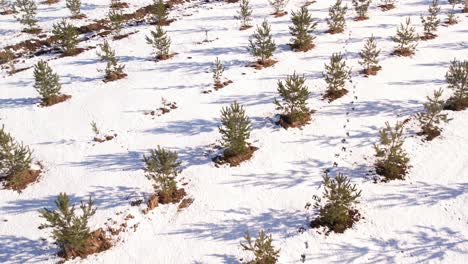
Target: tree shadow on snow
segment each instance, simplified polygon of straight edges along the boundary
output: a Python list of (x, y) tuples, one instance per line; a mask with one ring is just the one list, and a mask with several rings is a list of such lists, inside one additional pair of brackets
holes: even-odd
[(39, 239), (35, 240), (30, 239), (25, 237), (20, 237), (8, 235), (3, 235), (5, 236), (1, 236), (0, 243), (0, 263), (22, 264), (28, 262), (32, 263), (36, 263), (48, 260), (51, 254), (55, 252), (55, 248), (50, 248), (47, 242)]

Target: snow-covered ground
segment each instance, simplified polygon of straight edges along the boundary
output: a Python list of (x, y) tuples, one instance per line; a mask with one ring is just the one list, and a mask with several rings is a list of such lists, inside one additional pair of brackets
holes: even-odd
[[(92, 195), (99, 210), (90, 222), (93, 230), (115, 221), (117, 226), (131, 213), (135, 218), (128, 221), (128, 226), (138, 225), (120, 234), (111, 249), (83, 260), (72, 260), (77, 263), (238, 263), (239, 258), (247, 256), (238, 245), (247, 230), (254, 234), (263, 229), (274, 236), (274, 246), (281, 249), (279, 263), (300, 263), (301, 255), (306, 254), (306, 263), (468, 263), (468, 111), (448, 113), (453, 120), (445, 126), (442, 136), (430, 142), (423, 142), (415, 133), (416, 125), (408, 127), (405, 148), (409, 154), (412, 168), (406, 180), (375, 184), (367, 172), (372, 169), (373, 145), (378, 139), (378, 130), (387, 120), (391, 123), (407, 118), (422, 110), (422, 104), (435, 88), (446, 87), (444, 75), (452, 58), (468, 59), (468, 16), (459, 12), (460, 23), (449, 27), (440, 26), (437, 39), (421, 42), (415, 55), (410, 58), (390, 56), (394, 44), (390, 39), (407, 16), (411, 16), (418, 32), (422, 32), (419, 16), (427, 12), (429, 0), (400, 0), (396, 9), (384, 13), (373, 4), (367, 21), (355, 22), (353, 10), (348, 11), (346, 31), (342, 34), (325, 34), (328, 8), (333, 1), (320, 0), (307, 8), (318, 21), (316, 48), (306, 53), (295, 53), (288, 48), (290, 17), (273, 18), (267, 0), (251, 0), (255, 25), (268, 18), (278, 48), (273, 57), (280, 62), (272, 67), (258, 71), (246, 66), (254, 60), (247, 51), (248, 39), (255, 29), (239, 31), (239, 22), (235, 17), (239, 4), (193, 2), (178, 6), (170, 14), (178, 20), (165, 28), (172, 40), (172, 51), (178, 53), (174, 58), (156, 63), (151, 60), (151, 47), (145, 43), (145, 37), (153, 27), (142, 24), (125, 30), (138, 32), (128, 38), (111, 42), (118, 56), (126, 66), (127, 78), (109, 83), (102, 82), (104, 64), (99, 61), (93, 49), (76, 56), (51, 60), (49, 64), (60, 75), (64, 93), (73, 96), (69, 101), (45, 108), (38, 107), (39, 99), (33, 85), (32, 68), (9, 77), (4, 71), (0, 79), (0, 117), (7, 130), (34, 150), (34, 158), (46, 167), (41, 179), (20, 193), (0, 189), (0, 263), (53, 263), (59, 260), (47, 230), (37, 228), (43, 221), (36, 210), (52, 206), (58, 193), (67, 192), (75, 203)], [(313, 195), (320, 195), (323, 171), (335, 163), (339, 163), (330, 173), (344, 172), (363, 191), (359, 209), (364, 218), (344, 233), (326, 236), (308, 228), (308, 219), (314, 213), (303, 208)], [(149, 196), (152, 191), (151, 183), (144, 177), (142, 155), (158, 145), (178, 151), (184, 169), (179, 178), (194, 201), (191, 206), (179, 212), (176, 205), (162, 205), (145, 216), (138, 207), (130, 207), (130, 201)], [(218, 131), (220, 110), (235, 100), (244, 105), (254, 125), (250, 141), (259, 148), (252, 159), (235, 168), (215, 167), (211, 159), (216, 151), (213, 146), (220, 138)], [(309, 104), (316, 112), (311, 123), (301, 129), (282, 129), (271, 121), (277, 112), (273, 103), (278, 81), (295, 72), (305, 75), (311, 94)], [(320, 99), (325, 87), (321, 73), (333, 52), (343, 52), (353, 70), (353, 83), (348, 85), (349, 94), (330, 104)], [(383, 70), (369, 79), (359, 75), (358, 52), (373, 33), (382, 51), (381, 62)], [(0, 16), (0, 39), (1, 47), (29, 38), (12, 16)], [(54, 22), (70, 14), (62, 1), (54, 6), (39, 5), (40, 27), (49, 30)], [(226, 67), (224, 76), (235, 82), (220, 90), (207, 94), (201, 92), (212, 87), (211, 67), (217, 56)], [(107, 11), (108, 0), (83, 0), (83, 11), (89, 20), (103, 17)], [(102, 143), (92, 142), (91, 121), (96, 122), (101, 131), (119, 134), (114, 140)], [(143, 112), (160, 107), (162, 97), (177, 104), (179, 108), (155, 118)], [(150, 0), (129, 1), (131, 11), (148, 4)], [(305, 2), (291, 0), (287, 10), (297, 10)], [(25, 60), (24, 66), (31, 66), (38, 58)], [(205, 39), (205, 30), (212, 42), (196, 44)], [(450, 6), (442, 0), (442, 12), (446, 12)], [(93, 40), (79, 45), (94, 45), (100, 41)], [(47, 55), (40, 58), (52, 58), (58, 55)]]

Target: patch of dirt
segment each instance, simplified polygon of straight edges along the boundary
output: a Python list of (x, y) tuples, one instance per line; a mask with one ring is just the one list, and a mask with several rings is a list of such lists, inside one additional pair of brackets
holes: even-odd
[(111, 72), (107, 75), (106, 75), (104, 80), (102, 81), (105, 82), (105, 83), (115, 81), (127, 77), (127, 74), (122, 72)]
[(36, 35), (41, 33), (42, 31), (42, 29), (37, 27), (35, 28), (33, 28), (23, 29), (22, 32), (30, 34), (32, 34)]
[(329, 30), (325, 31), (325, 33), (332, 34), (336, 34), (343, 33), (344, 31), (344, 29), (338, 29), (334, 30), (328, 29)]
[(387, 167), (383, 161), (377, 161), (375, 164), (376, 174), (385, 178), (381, 181), (383, 182), (387, 182), (393, 180), (404, 180), (405, 177), (408, 172), (409, 167), (405, 165), (396, 165), (396, 164), (390, 168)]
[(417, 133), (415, 133), (419, 136), (425, 136), (425, 140), (427, 141), (431, 141), (435, 138), (441, 135), (441, 134), (440, 130), (434, 129), (428, 129), (421, 131)]
[(381, 10), (385, 12), (391, 10), (395, 8), (395, 5), (393, 4), (385, 4), (383, 5), (378, 5), (378, 6)]
[(444, 21), (444, 24), (447, 26), (458, 24), (458, 20), (456, 19), (448, 19)]
[(155, 22), (151, 22), (150, 25), (168, 26), (172, 23), (176, 21), (176, 19), (168, 19), (164, 21)]
[(376, 67), (373, 67), (368, 69), (364, 69), (359, 72), (367, 77), (369, 76), (373, 76), (377, 75), (378, 71), (379, 71), (383, 68), (380, 66)]
[(73, 96), (69, 95), (61, 94), (63, 95), (54, 96), (46, 99), (41, 102), (40, 106), (45, 107), (51, 106), (65, 101), (71, 98)]
[(339, 89), (341, 90), (328, 91), (323, 95), (323, 99), (326, 100), (328, 100), (329, 103), (334, 101), (334, 100), (338, 99), (342, 97), (348, 93), (348, 90), (346, 89)]
[(186, 193), (184, 189), (182, 188), (180, 188), (170, 196), (164, 195), (164, 194), (160, 192), (158, 195), (159, 199), (158, 200), (160, 204), (178, 203), (179, 202), (186, 196)]
[(145, 215), (146, 214), (150, 211), (157, 207), (158, 207), (159, 203), (159, 196), (156, 194), (152, 194), (154, 195), (151, 195), (146, 204), (147, 204), (147, 209), (146, 207), (143, 211)]
[(172, 54), (164, 55), (160, 55), (156, 56), (156, 59), (157, 61), (162, 60), (167, 60), (175, 56), (176, 55), (178, 54), (176, 53), (170, 53)]
[(296, 52), (306, 52), (314, 48), (315, 46), (315, 44), (314, 43), (310, 43), (307, 45), (305, 45), (301, 47), (299, 47), (295, 45), (290, 44), (291, 49)]
[(241, 31), (249, 29), (253, 27), (252, 25), (245, 25), (243, 26), (242, 26), (238, 29)]
[(39, 178), (42, 171), (40, 170), (26, 170), (24, 171), (16, 174), (10, 177), (4, 178), (0, 178), (0, 181), (4, 181), (4, 187), (7, 189), (14, 190), (18, 192), (20, 192), (23, 190), (30, 184), (38, 181)]
[(282, 12), (277, 12), (270, 14), (273, 15), (275, 18), (282, 17), (288, 14), (288, 12), (284, 11)]
[(311, 1), (308, 1), (302, 6), (306, 7), (311, 5), (317, 2), (314, 0)]
[(86, 16), (85, 14), (79, 14), (77, 15), (71, 16), (71, 19), (75, 20), (79, 20), (87, 17)]
[(89, 49), (90, 48), (76, 48), (71, 51), (65, 53), (64, 51), (61, 55), (61, 57), (68, 57), (75, 56)]
[(367, 20), (370, 18), (366, 16), (357, 16), (359, 17), (355, 17), (353, 20), (357, 22), (358, 21), (362, 21)]
[(93, 139), (94, 141), (100, 143), (102, 143), (106, 141), (109, 141), (115, 138), (116, 136), (117, 138), (117, 134), (113, 134), (115, 135), (107, 135), (103, 137), (105, 138), (95, 137)]
[(54, 4), (60, 2), (60, 0), (44, 0), (46, 1), (42, 1), (41, 4), (48, 4), (49, 5)]
[(308, 113), (310, 114), (304, 116), (298, 120), (294, 121), (295, 122), (292, 121), (290, 116), (284, 115), (280, 115), (279, 121), (276, 124), (281, 126), (286, 129), (291, 128), (298, 128), (303, 126), (307, 124), (311, 121), (311, 113)]
[(8, 15), (17, 13), (13, 10), (5, 10), (3, 11), (2, 12), (1, 10), (0, 15)]
[(214, 90), (218, 90), (221, 89), (230, 84), (234, 82), (230, 80), (226, 80), (228, 81), (220, 82), (216, 82), (214, 85)]
[(420, 37), (420, 39), (425, 41), (428, 40), (434, 39), (438, 36), (435, 34), (429, 33), (425, 33), (424, 35)]
[(468, 108), (468, 98), (463, 99), (465, 100), (460, 100), (452, 97), (450, 98), (449, 98), (444, 106), (444, 110), (459, 111), (460, 111), (464, 110)]
[(411, 56), (415, 54), (415, 51), (408, 49), (397, 49), (393, 51), (392, 54), (393, 55), (407, 57)]
[(179, 212), (188, 207), (193, 203), (194, 199), (192, 198), (184, 198), (178, 206), (178, 212)]
[(248, 149), (245, 153), (231, 156), (227, 156), (221, 155), (216, 157), (212, 159), (217, 165), (221, 165), (228, 164), (232, 167), (238, 166), (244, 161), (248, 160), (252, 157), (254, 152), (258, 150), (258, 148), (250, 145), (249, 144)]
[(120, 9), (127, 8), (129, 7), (128, 3), (124, 2), (119, 2), (117, 3), (112, 3), (114, 4), (110, 5), (110, 8), (116, 9)]
[(272, 59), (268, 59), (264, 61), (259, 60), (254, 63), (248, 66), (255, 68), (257, 70), (262, 70), (263, 68), (267, 68), (272, 66), (277, 63), (277, 61)]
[(326, 235), (327, 235), (332, 232), (339, 233), (343, 233), (346, 229), (350, 228), (357, 222), (361, 219), (361, 216), (358, 210), (354, 209), (348, 211), (348, 221), (344, 223), (337, 223), (333, 225), (331, 225), (319, 217), (318, 217), (312, 221), (311, 220), (310, 227), (313, 228), (325, 227), (328, 229), (325, 234)]
[(86, 243), (86, 247), (81, 251), (79, 252), (71, 250), (64, 250), (59, 252), (59, 256), (68, 259), (72, 259), (76, 257), (86, 258), (89, 255), (101, 252), (106, 250), (112, 247), (111, 241), (106, 235), (104, 230), (101, 228), (92, 232), (90, 237)]

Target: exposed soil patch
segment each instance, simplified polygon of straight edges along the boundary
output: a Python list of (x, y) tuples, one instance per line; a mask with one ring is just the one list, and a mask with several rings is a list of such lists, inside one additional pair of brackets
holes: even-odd
[(2, 12), (1, 10), (0, 15), (6, 15), (15, 14), (15, 11), (13, 10), (5, 10), (3, 11)]
[(41, 102), (40, 106), (45, 107), (51, 106), (65, 101), (71, 98), (73, 96), (69, 95), (61, 94), (63, 95), (54, 96), (46, 99)]
[(16, 191), (20, 192), (23, 190), (30, 184), (38, 181), (39, 178), (42, 171), (43, 170), (26, 170), (24, 171), (16, 174), (10, 177), (4, 178), (0, 178), (0, 181), (3, 181), (5, 189), (15, 190)]
[(93, 141), (100, 143), (107, 141), (109, 141), (115, 138), (116, 136), (117, 138), (117, 134), (112, 134), (114, 135), (107, 135), (103, 137), (94, 137)]
[(147, 115), (156, 116), (160, 116), (168, 113), (172, 110), (174, 110), (178, 108), (176, 102), (169, 102), (164, 100), (163, 99), (162, 106), (155, 110), (149, 111), (145, 111), (144, 114)]
[(416, 133), (419, 136), (425, 136), (425, 140), (427, 141), (431, 141), (435, 138), (441, 135), (441, 133), (440, 131), (435, 129), (430, 129), (432, 130), (427, 130)]
[(407, 49), (397, 49), (393, 51), (392, 54), (393, 55), (407, 57), (414, 55), (415, 52), (413, 50)]
[(249, 67), (252, 67), (256, 69), (257, 70), (261, 70), (261, 69), (270, 67), (277, 63), (277, 61), (272, 59), (268, 59), (264, 61), (259, 60), (254, 63), (249, 65)]
[(405, 165), (398, 165), (396, 164), (390, 168), (387, 165), (386, 167), (383, 161), (378, 161), (375, 163), (375, 167), (377, 175), (384, 177), (382, 180), (383, 182), (387, 182), (391, 180), (404, 180), (404, 179), (408, 172), (409, 167)]
[(221, 165), (228, 164), (232, 167), (239, 166), (242, 162), (250, 159), (253, 155), (253, 153), (259, 148), (249, 145), (248, 150), (244, 153), (241, 154), (228, 156), (220, 155), (212, 159), (217, 165)]
[(178, 210), (179, 212), (188, 207), (193, 203), (194, 199), (192, 198), (184, 198), (178, 206)]
[(79, 14), (77, 15), (71, 16), (71, 19), (75, 20), (79, 20), (87, 17), (86, 16), (85, 14)]
[(307, 124), (311, 121), (311, 113), (316, 112), (314, 111), (310, 111), (312, 112), (307, 115), (303, 116), (304, 117), (297, 119), (299, 120), (292, 121), (290, 116), (284, 115), (280, 115), (279, 121), (276, 124), (281, 126), (286, 129), (291, 128), (298, 128), (303, 126)]
[(333, 101), (342, 97), (348, 93), (348, 90), (346, 89), (339, 89), (341, 90), (336, 90), (328, 91), (323, 95), (323, 99), (326, 100), (328, 100), (328, 102), (333, 102)]
[(228, 80), (223, 82), (218, 82), (214, 84), (214, 89), (217, 90), (221, 89), (230, 84), (234, 82), (230, 80)]
[(49, 5), (54, 4), (60, 2), (60, 0), (44, 0), (46, 1), (42, 1), (41, 4), (45, 4)]
[(367, 20), (370, 18), (366, 16), (359, 16), (357, 17), (356, 17), (352, 20), (357, 21), (362, 21)]
[(127, 8), (129, 7), (128, 3), (124, 2), (117, 2), (119, 3), (114, 3), (110, 5), (110, 8), (116, 9), (120, 9)]
[(311, 1), (308, 1), (302, 6), (306, 7), (311, 5), (317, 2), (314, 0)]
[(242, 31), (245, 30), (249, 29), (253, 27), (252, 25), (246, 25), (242, 26), (238, 29)]
[(381, 10), (385, 12), (386, 11), (387, 11), (391, 10), (395, 8), (395, 5), (393, 4), (383, 4), (385, 5), (380, 5), (378, 6)]
[(456, 99), (452, 97), (453, 98), (449, 98), (444, 106), (444, 110), (459, 111), (460, 111), (464, 110), (468, 108), (468, 98), (464, 99), (465, 100)]
[(367, 77), (369, 76), (373, 76), (377, 75), (378, 71), (379, 71), (383, 68), (380, 66), (376, 66), (378, 67), (373, 67), (368, 69), (364, 69), (359, 72)]
[(318, 217), (312, 221), (311, 220), (310, 227), (313, 228), (325, 227), (329, 230), (324, 234), (328, 235), (331, 232), (339, 233), (343, 233), (346, 229), (350, 228), (357, 222), (361, 219), (361, 216), (357, 209), (353, 209), (348, 211), (348, 221), (344, 223), (337, 223), (333, 225), (328, 224), (330, 223), (325, 222), (319, 217)]
[(65, 52), (61, 54), (61, 57), (68, 57), (75, 56), (85, 51), (91, 49), (89, 48), (76, 48), (71, 51), (65, 53)]
[(168, 26), (172, 23), (176, 21), (176, 19), (165, 19), (167, 20), (156, 22), (151, 22), (150, 25)]
[(325, 33), (332, 34), (338, 34), (344, 32), (344, 29), (335, 29), (333, 30), (329, 29), (325, 31)]
[(282, 12), (277, 12), (270, 14), (273, 15), (275, 18), (282, 17), (288, 14), (288, 12), (284, 11)]
[(110, 82), (125, 78), (126, 76), (127, 78), (127, 74), (122, 72), (110, 72), (110, 73), (106, 75), (104, 80), (102, 81), (105, 82)]
[(314, 48), (315, 46), (315, 44), (311, 43), (310, 44), (302, 46), (303, 47), (299, 47), (296, 45), (290, 44), (291, 49), (296, 52), (306, 52)]
[(61, 251), (58, 255), (66, 259), (72, 259), (78, 257), (85, 258), (89, 255), (101, 252), (106, 250), (112, 247), (111, 241), (106, 235), (104, 230), (101, 228), (92, 232), (90, 237), (86, 243), (86, 247), (81, 251), (79, 252), (71, 250), (65, 250)]
[(33, 28), (23, 29), (22, 32), (30, 34), (32, 34), (36, 35), (42, 32), (42, 29), (37, 27), (35, 28)]
[(438, 36), (435, 34), (429, 33), (425, 33), (424, 35), (420, 37), (420, 39), (425, 41), (428, 40), (434, 39)]
[(166, 195), (163, 193), (162, 192), (158, 193), (158, 202), (161, 204), (177, 203), (181, 201), (186, 195), (186, 193), (184, 189), (182, 188), (180, 188), (170, 196)]

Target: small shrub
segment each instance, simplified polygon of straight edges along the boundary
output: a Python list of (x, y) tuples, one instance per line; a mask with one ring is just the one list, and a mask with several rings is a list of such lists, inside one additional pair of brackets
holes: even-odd
[(344, 31), (346, 24), (345, 17), (347, 9), (347, 6), (342, 6), (342, 0), (337, 0), (335, 4), (329, 8), (329, 18), (327, 18), (327, 23), (329, 28), (328, 32), (332, 34), (340, 33)]
[(0, 54), (0, 64), (7, 63), (9, 68), (9, 74), (11, 75), (15, 73), (16, 72), (15, 63), (16, 56), (14, 52), (12, 50), (8, 49), (4, 51), (1, 51)]
[(395, 8), (395, 4), (396, 0), (381, 0), (381, 4), (379, 6), (383, 11), (387, 11)]
[(93, 121), (90, 123), (91, 127), (91, 128), (93, 132), (96, 136), (100, 134), (100, 132), (95, 121)]
[(79, 18), (81, 15), (81, 0), (66, 0), (66, 6), (70, 11), (72, 15), (73, 18)]
[(276, 44), (272, 39), (270, 26), (266, 20), (264, 20), (261, 25), (262, 26), (257, 26), (256, 32), (250, 37), (249, 42), (250, 43), (249, 50), (253, 56), (259, 58), (258, 62), (262, 65), (267, 65), (273, 53), (276, 49)]
[(156, 192), (158, 192), (160, 203), (169, 203), (176, 202), (182, 197), (177, 197), (177, 186), (175, 178), (178, 176), (180, 163), (178, 160), (178, 155), (177, 153), (158, 146), (156, 149), (151, 150), (149, 156), (144, 156), (146, 177), (150, 180), (154, 182), (153, 186)]
[(19, 184), (18, 180), (22, 173), (27, 172), (30, 168), (32, 160), (31, 155), (32, 153), (29, 147), (25, 146), (21, 143), (18, 143), (9, 133), (4, 130), (4, 126), (2, 126), (0, 130), (0, 178), (6, 180), (7, 186), (13, 187), (13, 188)]
[(433, 33), (438, 30), (437, 29), (440, 23), (440, 20), (438, 19), (438, 15), (440, 11), (440, 6), (439, 8), (438, 0), (433, 0), (431, 5), (428, 10), (429, 14), (427, 17), (421, 16), (421, 20), (424, 27), (424, 35), (423, 39), (427, 40), (428, 39), (432, 39), (436, 37), (437, 36)]
[(371, 1), (372, 0), (352, 0), (352, 3), (357, 14), (357, 16), (355, 20), (359, 21), (360, 20), (364, 20), (368, 19), (368, 9), (370, 5)]
[(273, 240), (271, 235), (267, 236), (262, 229), (259, 233), (258, 237), (254, 243), (248, 231), (244, 238), (247, 241), (244, 243), (240, 243), (243, 250), (253, 253), (255, 259), (249, 261), (245, 263), (252, 264), (272, 264), (277, 263), (278, 257), (279, 259), (279, 254), (280, 250), (276, 250), (272, 244)]
[(245, 114), (243, 107), (236, 102), (234, 102), (228, 107), (224, 107), (221, 112), (221, 122), (222, 126), (218, 128), (222, 138), (223, 145), (226, 149), (224, 151), (224, 157), (230, 157), (244, 154), (248, 152), (249, 148), (246, 141), (249, 139), (251, 127), (250, 120)]
[(113, 33), (117, 36), (121, 34), (120, 33), (123, 27), (124, 19), (123, 13), (121, 9), (120, 8), (112, 7), (113, 6), (111, 3), (111, 5), (108, 12), (108, 18), (110, 22), (110, 28)]
[(292, 21), (293, 25), (289, 27), (290, 32), (293, 37), (290, 44), (293, 50), (301, 51), (305, 51), (309, 50), (314, 47), (313, 41), (315, 37), (311, 35), (317, 26), (317, 22), (313, 20), (306, 7), (302, 7), (298, 12), (292, 12)]
[(118, 64), (118, 60), (115, 55), (115, 51), (111, 48), (107, 40), (105, 40), (103, 44), (98, 45), (98, 46), (101, 50), (102, 51), (97, 51), (97, 55), (100, 57), (101, 61), (107, 62), (106, 63), (105, 76), (105, 81), (111, 81), (120, 79), (125, 77), (126, 75), (124, 72), (125, 65), (121, 64)]
[(268, 1), (270, 5), (274, 10), (274, 11), (273, 15), (280, 16), (286, 14), (285, 10), (284, 10), (286, 6), (287, 5), (289, 0), (268, 0)]
[(146, 43), (152, 45), (152, 46), (154, 50), (155, 58), (158, 60), (164, 60), (170, 58), (170, 54), (169, 51), (171, 42), (170, 38), (166, 35), (166, 33), (160, 25), (156, 25), (156, 31), (151, 31), (151, 37), (146, 36)]
[(404, 143), (403, 131), (404, 125), (398, 121), (393, 129), (387, 121), (385, 127), (380, 130), (380, 144), (374, 144), (377, 160), (375, 164), (377, 174), (383, 176), (387, 182), (388, 181), (398, 179), (403, 179), (407, 173), (409, 160), (406, 153), (402, 147)]
[(295, 73), (292, 76), (288, 76), (284, 84), (282, 81), (278, 81), (278, 86), (277, 90), (281, 97), (281, 103), (275, 97), (274, 102), (277, 106), (277, 109), (283, 111), (282, 120), (291, 126), (300, 126), (304, 124), (310, 120), (310, 110), (307, 105), (307, 100), (310, 94), (308, 88), (305, 84), (305, 80), (304, 76), (300, 76)]
[(252, 10), (250, 6), (249, 0), (241, 0), (240, 3), (240, 9), (238, 12), (239, 18), (241, 22), (241, 26), (240, 29), (242, 30), (247, 29), (251, 27), (250, 22), (252, 20), (251, 16), (252, 14)]
[(424, 103), (425, 112), (416, 114), (416, 117), (420, 123), (421, 129), (420, 135), (425, 135), (427, 140), (431, 140), (436, 137), (440, 135), (442, 129), (438, 126), (442, 123), (447, 123), (449, 120), (446, 114), (442, 113), (444, 106), (445, 102), (441, 99), (443, 92), (442, 88), (433, 92), (433, 97), (427, 97), (428, 102)]
[(5, 15), (9, 14), (14, 13), (14, 4), (9, 0), (0, 0), (0, 10), (3, 10), (0, 13), (0, 14)]
[(34, 0), (16, 0), (15, 5), (15, 9), (19, 14), (17, 18), (20, 23), (26, 26), (24, 30), (25, 32), (34, 33), (38, 31), (39, 31), (37, 27), (36, 29), (37, 18), (36, 20), (37, 10), (37, 6)]
[(59, 22), (53, 25), (53, 28), (52, 32), (57, 39), (57, 41), (62, 50), (64, 55), (68, 56), (76, 54), (77, 49), (76, 49), (78, 42), (78, 33), (75, 27), (64, 19)]
[(377, 44), (373, 35), (369, 39), (367, 39), (363, 49), (359, 52), (359, 56), (361, 57), (361, 61), (359, 61), (359, 64), (363, 66), (364, 68), (363, 72), (367, 75), (375, 75), (381, 68), (381, 66), (379, 66), (379, 62), (378, 58), (380, 54), (381, 50), (377, 48)]
[(458, 19), (456, 15), (455, 14), (455, 6), (460, 3), (461, 3), (461, 0), (448, 0), (448, 3), (452, 6), (451, 10), (447, 13), (448, 18), (446, 23), (449, 25), (457, 24), (458, 23)]
[(453, 90), (453, 95), (448, 101), (445, 107), (445, 109), (458, 111), (466, 109), (468, 106), (468, 60), (461, 61), (454, 59), (451, 63), (448, 71), (446, 74), (446, 80), (448, 84), (448, 88)]
[(42, 60), (40, 60), (34, 67), (34, 74), (35, 82), (34, 87), (40, 95), (44, 105), (50, 105), (50, 102), (60, 95), (61, 87), (59, 80), (59, 76), (55, 73), (52, 70), (48, 63)]
[(408, 56), (413, 55), (416, 49), (417, 43), (419, 37), (415, 32), (415, 28), (411, 24), (411, 19), (408, 17), (405, 24), (400, 24), (400, 26), (397, 30), (396, 36), (392, 37), (392, 40), (398, 44), (395, 48), (394, 54), (401, 56)]
[(343, 233), (348, 228), (352, 227), (353, 223), (359, 220), (359, 215), (354, 206), (359, 202), (361, 191), (357, 189), (355, 184), (351, 184), (349, 178), (340, 173), (336, 177), (335, 179), (331, 179), (327, 174), (323, 178), (324, 192), (322, 198), (315, 196), (313, 197), (315, 201), (314, 208), (318, 210), (319, 215), (311, 224), (312, 227), (324, 226), (329, 228), (329, 231), (333, 231), (337, 233)]
[(224, 71), (224, 68), (217, 56), (216, 59), (214, 63), (213, 74), (214, 85), (215, 89), (221, 88), (223, 87), (222, 80), (222, 75)]
[(166, 22), (167, 24), (168, 12), (166, 9), (166, 7), (163, 0), (153, 0), (153, 4), (151, 9), (151, 13), (153, 17), (153, 22), (158, 25), (162, 26), (165, 25)]
[(92, 235), (88, 226), (89, 218), (94, 215), (96, 211), (93, 200), (90, 197), (87, 203), (81, 202), (80, 208), (82, 213), (79, 217), (75, 212), (75, 206), (70, 206), (69, 197), (64, 193), (60, 193), (55, 203), (57, 208), (56, 210), (52, 210), (45, 208), (39, 211), (41, 217), (45, 219), (48, 223), (40, 225), (40, 228), (52, 228), (52, 237), (61, 249), (61, 253), (66, 259), (82, 254), (86, 249), (88, 242)]
[(347, 91), (345, 88), (346, 81), (351, 78), (351, 70), (347, 66), (342, 54), (340, 53), (333, 53), (329, 63), (331, 64), (325, 65), (325, 71), (323, 75), (327, 84), (327, 91), (323, 98), (329, 99), (330, 102), (341, 97), (347, 93)]

